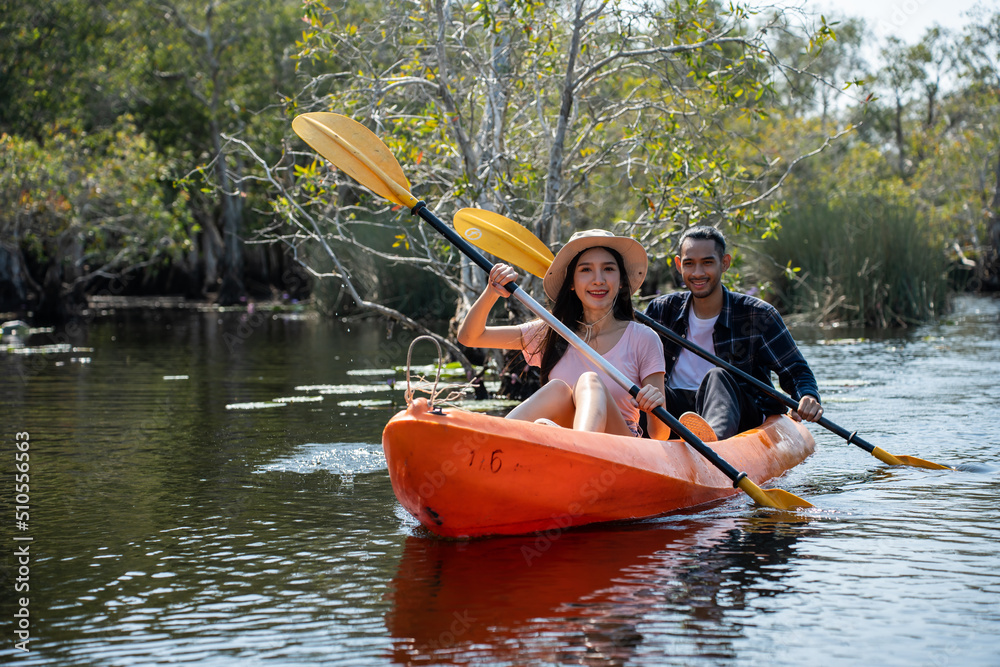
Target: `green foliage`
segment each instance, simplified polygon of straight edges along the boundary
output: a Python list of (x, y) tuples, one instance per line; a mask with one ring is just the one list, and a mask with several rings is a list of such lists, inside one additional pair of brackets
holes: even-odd
[[(813, 321), (846, 321), (881, 327), (911, 324), (943, 312), (947, 306), (946, 248), (949, 229), (946, 215), (923, 199), (920, 188), (900, 177), (888, 156), (857, 137), (803, 165), (788, 181), (782, 193), (788, 205), (777, 230), (758, 247), (765, 260), (760, 261), (758, 279), (767, 286), (770, 297), (784, 310), (808, 314)], [(781, 119), (770, 135), (779, 151), (816, 139), (818, 124)]]
[[(822, 115), (811, 118), (801, 98), (787, 90), (786, 113), (774, 115), (759, 137), (779, 160), (803, 152), (821, 139), (830, 123), (854, 123), (856, 131), (838, 145), (797, 166), (780, 191), (788, 210), (774, 239), (759, 246), (764, 257), (754, 271), (786, 309), (805, 311), (820, 319), (843, 319), (881, 326), (908, 323), (940, 313), (945, 307), (946, 274), (963, 275), (971, 288), (988, 286), (992, 275), (1000, 274), (1000, 260), (991, 275), (989, 265), (1000, 237), (1000, 195), (997, 190), (1000, 173), (1000, 128), (997, 124), (1000, 99), (997, 95), (1000, 13), (984, 11), (960, 36), (932, 27), (916, 45), (889, 38), (882, 47), (880, 68), (867, 71), (864, 65), (838, 66), (856, 100), (840, 112), (823, 101)], [(826, 68), (838, 61), (801, 61), (802, 66)], [(782, 44), (786, 52), (795, 52), (794, 39)], [(796, 86), (809, 78), (792, 76)]]
[[(954, 263), (978, 263), (976, 286), (1000, 285), (1000, 151), (1000, 12), (983, 6), (959, 34), (933, 29), (918, 43), (884, 42), (882, 63), (864, 63), (864, 25), (848, 16), (822, 16), (804, 29), (785, 13), (758, 14), (738, 3), (685, 0), (554, 3), (537, 0), (391, 0), (381, 3), (346, 0), (181, 0), (160, 3), (9, 0), (0, 16), (0, 160), (0, 228), (5, 249), (19, 245), (36, 261), (66, 267), (64, 289), (98, 268), (156, 266), (162, 259), (221, 251), (212, 239), (261, 234), (300, 246), (313, 231), (344, 253), (349, 265), (328, 267), (332, 275), (356, 274), (366, 296), (437, 313), (450, 295), (475, 293), (476, 274), (459, 272), (457, 256), (447, 245), (316, 159), (291, 135), (288, 116), (310, 110), (333, 110), (365, 122), (390, 146), (419, 195), (445, 216), (462, 205), (493, 208), (525, 224), (548, 243), (562, 241), (577, 227), (615, 226), (643, 240), (654, 256), (668, 254), (680, 229), (696, 223), (718, 224), (740, 241), (753, 237), (803, 250), (802, 262), (789, 250), (769, 261), (741, 253), (740, 281), (766, 274), (791, 307), (824, 308), (828, 285), (807, 283), (820, 273), (805, 247), (836, 232), (839, 217), (873, 236), (879, 226), (860, 215), (862, 205), (886, 215), (881, 243), (899, 243), (891, 261), (855, 246), (822, 245), (828, 252), (863, 257), (853, 270), (884, 286), (881, 290), (828, 292), (855, 300), (827, 314), (882, 324), (918, 318), (921, 309), (901, 305), (919, 286), (886, 283), (928, 247)], [(937, 311), (942, 303), (929, 277), (922, 279)], [(305, 226), (291, 234), (282, 224), (297, 216)], [(828, 138), (854, 123), (852, 134), (827, 145)], [(423, 279), (429, 287), (421, 296), (411, 286)], [(872, 305), (873, 294), (885, 299), (883, 311)], [(897, 267), (876, 277), (874, 267)]]
[(942, 313), (946, 305), (947, 282), (945, 274), (945, 260), (940, 244), (935, 241), (919, 211), (891, 198), (868, 195), (807, 203), (790, 210), (783, 220), (781, 234), (768, 242), (764, 250), (775, 261), (770, 278), (776, 302), (789, 311), (808, 314), (813, 321), (841, 321), (880, 327), (912, 324)]
[(170, 178), (171, 164), (155, 151), (148, 139), (138, 132), (130, 117), (123, 116), (114, 127), (88, 133), (77, 128), (49, 127), (44, 143), (8, 134), (0, 135), (0, 227), (4, 237), (19, 242), (33, 261), (44, 266), (58, 262), (69, 281), (99, 272), (115, 272), (141, 262), (155, 262), (175, 256), (189, 247), (188, 235), (192, 224), (183, 193), (173, 191)]
[[(197, 249), (200, 257), (185, 257), (180, 268), (195, 286), (197, 266), (222, 266), (226, 276), (242, 273), (241, 254), (233, 241), (262, 225), (269, 194), (257, 186), (255, 164), (233, 154), (230, 137), (247, 136), (266, 160), (280, 159), (286, 127), (279, 94), (294, 91), (294, 69), (287, 53), (301, 26), (299, 0), (228, 0), (137, 3), (122, 0), (37, 3), (13, 0), (0, 17), (0, 82), (5, 93), (0, 100), (0, 132), (7, 132), (6, 157), (24, 168), (23, 186), (0, 206), (18, 213), (16, 235), (3, 238), (8, 252), (24, 252), (17, 244), (30, 237), (41, 261), (69, 267), (63, 290), (109, 258), (103, 249), (128, 241), (124, 250), (112, 253), (116, 271), (130, 267), (153, 271), (163, 257), (178, 257), (181, 248)], [(80, 183), (98, 183), (101, 197)], [(38, 162), (28, 165), (26, 155), (35, 150)], [(215, 273), (205, 274), (206, 285), (214, 285)]]
[(109, 77), (106, 68), (78, 67), (79, 63), (100, 64), (105, 49), (116, 35), (115, 21), (112, 15), (115, 3), (94, 3), (83, 0), (43, 3), (26, 0), (8, 0), (0, 14), (0, 112), (0, 132), (16, 133), (40, 139), (46, 125), (74, 115), (88, 128), (92, 118), (104, 116), (103, 109), (114, 103), (115, 90), (108, 90)]
[[(389, 2), (376, 5), (310, 0), (305, 3), (309, 27), (298, 44), (300, 72), (318, 72), (289, 111), (332, 110), (366, 123), (390, 147), (418, 194), (442, 211), (474, 205), (501, 211), (528, 226), (547, 243), (562, 242), (576, 227), (618, 225), (642, 238), (653, 253), (662, 252), (685, 226), (702, 223), (728, 225), (739, 233), (774, 229), (776, 208), (769, 202), (753, 203), (775, 168), (745, 136), (768, 114), (775, 95), (770, 54), (750, 23), (755, 18), (744, 6), (691, 0), (639, 4), (621, 1), (576, 6), (537, 2), (414, 3)], [(340, 175), (309, 171), (298, 183), (310, 206), (329, 206), (336, 188), (355, 187)], [(381, 220), (382, 201), (354, 193), (358, 220)], [(814, 35), (816, 48), (833, 36), (828, 29)], [(426, 243), (416, 242), (417, 255), (427, 251)]]
[(278, 103), (294, 89), (293, 66), (286, 52), (299, 33), (301, 4), (290, 0), (230, 1), (207, 3), (197, 0), (182, 0), (143, 12), (138, 18), (142, 29), (133, 37), (135, 46), (145, 52), (147, 64), (137, 75), (145, 97), (138, 109), (143, 128), (161, 147), (191, 151), (194, 155), (215, 150), (213, 133), (223, 132), (232, 135), (249, 130), (265, 155), (277, 155), (276, 143), (285, 128)]
[[(784, 193), (787, 205), (778, 230), (758, 246), (765, 260), (760, 263), (758, 279), (767, 285), (769, 298), (786, 311), (808, 314), (813, 321), (843, 321), (881, 327), (912, 324), (945, 311), (947, 286), (944, 226), (935, 212), (922, 204), (918, 191), (898, 177), (886, 157), (873, 147), (858, 142), (818, 157), (789, 181)], [(785, 120), (777, 129), (793, 144), (815, 131), (808, 125)]]

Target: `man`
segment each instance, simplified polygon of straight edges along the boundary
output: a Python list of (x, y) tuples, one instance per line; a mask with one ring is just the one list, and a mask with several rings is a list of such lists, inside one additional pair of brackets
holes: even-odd
[[(669, 294), (654, 299), (646, 309), (647, 315), (704, 349), (766, 384), (771, 384), (771, 370), (776, 372), (783, 390), (799, 403), (792, 416), (810, 421), (818, 421), (823, 411), (815, 378), (775, 308), (762, 300), (727, 290), (720, 280), (732, 261), (723, 234), (713, 227), (697, 226), (688, 229), (681, 236), (675, 265), (688, 291)], [(767, 415), (785, 413), (785, 407), (773, 398), (763, 395), (731, 374), (662, 336), (666, 367), (666, 410), (675, 415), (692, 411), (703, 417), (718, 439), (724, 439), (761, 424)], [(686, 415), (682, 422), (697, 433), (698, 416)]]

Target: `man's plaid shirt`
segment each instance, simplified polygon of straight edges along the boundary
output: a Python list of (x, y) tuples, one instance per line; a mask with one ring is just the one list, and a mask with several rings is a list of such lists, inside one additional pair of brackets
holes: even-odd
[[(771, 370), (776, 372), (782, 389), (796, 401), (808, 394), (820, 399), (816, 379), (776, 309), (766, 302), (754, 297), (729, 291), (724, 287), (723, 306), (713, 331), (715, 355), (766, 384), (771, 385)], [(646, 314), (686, 338), (691, 292), (684, 291), (657, 297), (647, 306)], [(662, 337), (668, 381), (681, 350), (680, 345)], [(785, 412), (785, 406), (768, 396), (757, 396), (757, 403), (764, 414), (777, 414)], [(760, 393), (750, 385), (735, 378), (751, 397)]]

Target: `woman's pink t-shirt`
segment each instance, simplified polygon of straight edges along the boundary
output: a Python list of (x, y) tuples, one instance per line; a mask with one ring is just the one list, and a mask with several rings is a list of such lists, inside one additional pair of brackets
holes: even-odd
[[(666, 372), (662, 344), (658, 335), (650, 328), (636, 322), (630, 322), (621, 338), (612, 349), (602, 356), (636, 385), (641, 386), (642, 380), (652, 374)], [(595, 371), (609, 390), (627, 424), (635, 431), (640, 413), (639, 408), (635, 407), (627, 390), (621, 387), (610, 377), (584, 357), (576, 348), (570, 346), (550, 372), (550, 379), (560, 379), (572, 387), (584, 372)], [(519, 326), (524, 358), (530, 366), (540, 367), (542, 356), (541, 346), (547, 327), (543, 320), (535, 320)]]

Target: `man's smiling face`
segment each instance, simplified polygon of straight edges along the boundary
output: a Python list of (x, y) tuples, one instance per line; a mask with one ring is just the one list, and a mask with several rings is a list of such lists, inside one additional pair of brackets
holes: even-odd
[(713, 240), (688, 238), (684, 240), (679, 255), (675, 257), (675, 265), (685, 284), (695, 298), (707, 298), (721, 289), (721, 276), (729, 267), (731, 260), (731, 256), (727, 254), (720, 257), (717, 245)]

